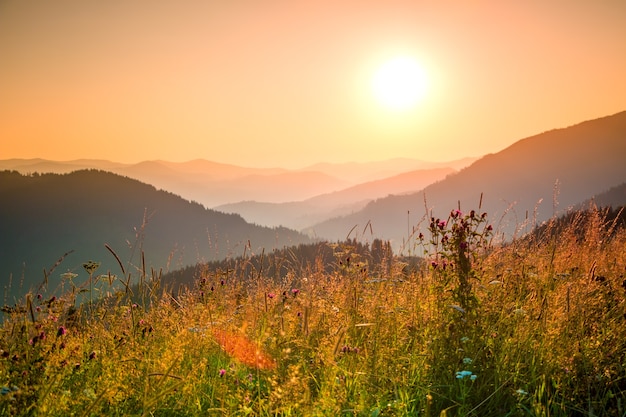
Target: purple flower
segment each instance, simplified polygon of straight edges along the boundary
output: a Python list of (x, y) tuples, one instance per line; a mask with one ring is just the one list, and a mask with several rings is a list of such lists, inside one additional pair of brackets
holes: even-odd
[(275, 294), (271, 292), (267, 294), (268, 298), (273, 299), (275, 296)]
[(63, 326), (58, 327), (57, 336), (62, 336), (66, 334), (67, 333), (67, 329)]
[(300, 291), (300, 290), (295, 288), (291, 290), (292, 293), (294, 297), (298, 295)]
[(219, 372), (219, 376), (222, 377), (225, 375), (226, 371), (225, 369), (220, 369)]

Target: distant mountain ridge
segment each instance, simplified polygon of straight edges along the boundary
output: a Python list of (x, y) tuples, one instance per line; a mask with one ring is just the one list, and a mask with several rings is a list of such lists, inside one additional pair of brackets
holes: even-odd
[(401, 174), (421, 170), (444, 168), (459, 170), (469, 165), (479, 158), (472, 157), (462, 158), (462, 159), (443, 162), (435, 162), (405, 158), (397, 158), (381, 161), (375, 161), (367, 163), (320, 163), (312, 165), (304, 169), (305, 170), (325, 172), (330, 175), (350, 181), (356, 184), (369, 182), (392, 177)]
[(275, 203), (248, 201), (214, 207), (218, 210), (229, 213), (236, 213), (241, 215), (249, 222), (271, 226), (283, 226), (299, 230), (326, 219), (355, 212), (361, 209), (372, 200), (392, 194), (404, 194), (421, 190), (426, 186), (442, 179), (456, 171), (451, 168), (436, 168), (430, 169), (417, 170), (400, 174), (384, 179), (367, 182), (338, 191), (321, 195), (301, 201), (285, 203)]
[(52, 161), (41, 159), (18, 159), (0, 160), (0, 169), (16, 170), (22, 173), (67, 173), (81, 169), (97, 169), (114, 173), (132, 178), (179, 195), (189, 200), (198, 202), (209, 208), (242, 201), (259, 201), (273, 203), (299, 201), (347, 188), (363, 182), (362, 178), (379, 179), (417, 169), (440, 167), (460, 167), (468, 165), (475, 157), (445, 163), (434, 163), (409, 159), (398, 159), (365, 163), (331, 164), (325, 163), (302, 169), (292, 170), (280, 168), (250, 168), (198, 159), (185, 162), (145, 161), (134, 164), (127, 164), (95, 159), (85, 159), (70, 161)]
[(359, 212), (320, 223), (311, 228), (310, 233), (331, 240), (344, 239), (349, 231), (362, 232), (366, 224), (370, 224), (374, 237), (391, 240), (397, 250), (410, 240), (414, 228), (418, 228), (423, 219), (432, 212), (435, 216), (447, 218), (449, 212), (460, 204), (462, 210), (477, 209), (482, 194), (482, 211), (487, 211), (498, 230), (511, 235), (519, 227), (533, 219), (540, 222), (565, 209), (626, 181), (626, 111), (614, 115), (584, 122), (570, 127), (548, 131), (519, 141), (498, 153), (486, 155), (461, 171), (414, 194), (403, 196), (390, 196), (370, 203)]
[(311, 242), (306, 236), (285, 228), (271, 228), (248, 224), (238, 215), (220, 213), (133, 179), (107, 172), (94, 170), (81, 170), (66, 174), (44, 174), (22, 175), (14, 171), (0, 171), (0, 235), (3, 243), (0, 249), (0, 277), (7, 287), (11, 276), (11, 295), (20, 290), (20, 281), (24, 280), (23, 291), (44, 280), (42, 270), (51, 268), (66, 252), (72, 251), (50, 277), (53, 288), (59, 280), (59, 274), (68, 270), (84, 274), (81, 264), (91, 259), (103, 263), (98, 272), (120, 274), (119, 264), (103, 245), (108, 244), (115, 250), (128, 270), (133, 272), (142, 267), (142, 250), (149, 273), (151, 268), (165, 271), (195, 264), (196, 262), (222, 259), (226, 257), (240, 255), (245, 251), (252, 253)]

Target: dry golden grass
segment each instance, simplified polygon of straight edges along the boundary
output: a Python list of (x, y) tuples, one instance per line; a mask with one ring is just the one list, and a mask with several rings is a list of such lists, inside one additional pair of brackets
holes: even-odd
[[(334, 246), (338, 258), (331, 273), (319, 262), (278, 277), (242, 269), (227, 274), (206, 270), (198, 278), (197, 287), (176, 295), (152, 290), (148, 279), (132, 299), (123, 288), (108, 299), (84, 306), (72, 315), (73, 294), (32, 294), (22, 309), (7, 315), (0, 331), (0, 415), (245, 415), (268, 416), (321, 415), (404, 416), (410, 415), (533, 416), (598, 415), (625, 416), (626, 377), (626, 231), (607, 221), (604, 213), (595, 209), (586, 214), (576, 214), (564, 222), (552, 221), (536, 233), (499, 246), (470, 243), (471, 263), (457, 266), (459, 246), (430, 247), (430, 256), (449, 262), (446, 269), (426, 263), (412, 271), (399, 259), (378, 266), (348, 243)], [(461, 243), (464, 231), (458, 229), (448, 240)], [(108, 281), (93, 282), (105, 295)], [(451, 235), (454, 218), (440, 231)], [(458, 293), (461, 280), (466, 294)]]

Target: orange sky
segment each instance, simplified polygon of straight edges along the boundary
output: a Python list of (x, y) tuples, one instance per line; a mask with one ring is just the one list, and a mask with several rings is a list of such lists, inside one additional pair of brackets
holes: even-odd
[[(129, 162), (153, 159), (182, 161), (199, 158), (250, 166), (302, 167), (315, 162), (368, 161), (404, 157), (439, 161), (496, 152), (526, 136), (626, 110), (626, 4), (623, 0), (477, 1), (439, 2), (426, 1), (244, 0), (215, 1), (115, 0), (2, 0), (0, 8), (0, 159), (37, 157), (62, 160), (92, 158)], [(397, 54), (411, 55), (420, 62), (429, 77), (427, 94), (417, 106), (402, 113), (383, 108), (374, 98), (369, 84), (376, 68)]]

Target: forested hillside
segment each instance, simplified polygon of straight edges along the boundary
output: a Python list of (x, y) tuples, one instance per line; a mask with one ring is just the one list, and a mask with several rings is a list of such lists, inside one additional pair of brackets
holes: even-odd
[(44, 270), (51, 271), (58, 259), (65, 257), (50, 276), (50, 280), (59, 280), (59, 274), (68, 271), (85, 274), (81, 265), (90, 259), (102, 263), (97, 273), (122, 273), (114, 256), (104, 247), (107, 243), (118, 256), (127, 270), (146, 268), (167, 271), (204, 261), (216, 260), (243, 253), (245, 246), (254, 251), (269, 250), (309, 242), (307, 237), (285, 228), (270, 228), (248, 224), (239, 215), (225, 214), (206, 209), (199, 204), (187, 201), (175, 195), (122, 176), (95, 170), (86, 170), (65, 174), (40, 174), (24, 175), (8, 171), (0, 172), (0, 234), (2, 238), (0, 276), (5, 284), (5, 295), (21, 294), (44, 279)]

